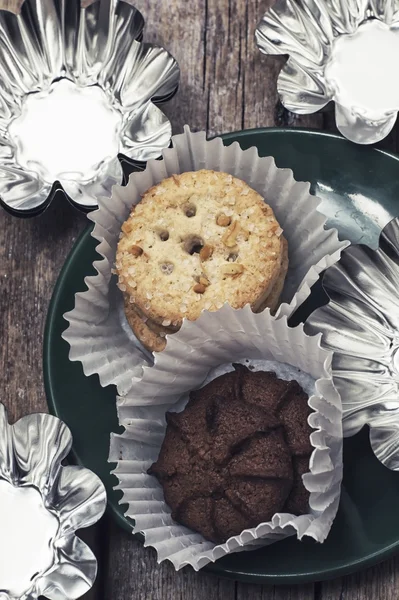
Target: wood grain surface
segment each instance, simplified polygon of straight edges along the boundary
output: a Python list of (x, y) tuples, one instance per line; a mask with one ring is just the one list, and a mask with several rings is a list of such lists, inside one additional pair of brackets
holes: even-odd
[[(22, 5), (24, 4), (25, 0), (0, 0), (0, 9), (7, 10), (15, 14), (19, 14), (21, 10)], [(81, 0), (81, 5), (83, 8), (87, 7), (94, 2), (99, 0)], [(133, 0), (124, 0), (132, 4), (133, 4)]]
[(7, 10), (16, 14), (20, 12), (21, 7), (23, 3), (23, 0), (0, 0), (0, 9), (2, 9)]
[[(283, 59), (262, 56), (254, 44), (254, 27), (267, 6), (266, 0), (136, 0), (135, 4), (142, 12), (146, 20), (145, 40), (167, 47), (181, 65), (181, 85), (179, 93), (163, 108), (172, 121), (174, 133), (179, 133), (187, 122), (193, 130), (206, 130), (209, 135), (258, 126), (299, 126), (334, 129), (334, 118), (328, 113), (300, 117), (287, 113), (277, 101), (276, 80)], [(27, 413), (47, 410), (42, 377), (42, 337), (47, 310), (53, 288), (61, 267), (76, 238), (86, 225), (86, 218), (73, 209), (64, 201), (57, 201), (39, 218), (20, 220), (0, 211), (0, 400), (6, 404), (11, 422)], [(222, 580), (205, 573), (195, 573), (189, 569), (176, 573), (169, 564), (157, 565), (154, 552), (139, 543), (105, 517), (99, 525), (82, 535), (94, 549), (99, 559), (99, 577), (93, 590), (85, 596), (87, 600), (395, 600), (399, 594), (399, 560), (395, 559), (361, 573), (331, 582), (289, 587), (263, 587)], [(384, 143), (384, 147), (397, 150), (397, 129)], [(16, 0), (0, 0), (0, 5), (14, 10), (20, 3)]]

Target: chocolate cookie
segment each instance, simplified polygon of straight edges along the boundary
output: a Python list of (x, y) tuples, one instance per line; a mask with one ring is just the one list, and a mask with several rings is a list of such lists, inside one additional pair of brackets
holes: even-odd
[(222, 543), (229, 538), (270, 519), (278, 512), (289, 512), (296, 515), (309, 513), (309, 493), (302, 483), (302, 475), (308, 472), (310, 455), (313, 449), (310, 442), (311, 429), (307, 421), (311, 410), (308, 405), (308, 397), (296, 381), (279, 380), (274, 373), (259, 371), (254, 373), (241, 364), (233, 365), (235, 370), (215, 379), (201, 389), (191, 392), (187, 407), (181, 413), (167, 413), (167, 430), (159, 456), (148, 472), (156, 476), (163, 486), (166, 501), (172, 510), (174, 520), (196, 531), (215, 543)]

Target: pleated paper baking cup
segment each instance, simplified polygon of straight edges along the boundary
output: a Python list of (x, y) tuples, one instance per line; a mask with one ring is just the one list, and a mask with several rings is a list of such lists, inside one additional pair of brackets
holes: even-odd
[[(333, 386), (331, 370), (332, 353), (321, 348), (319, 336), (307, 336), (302, 327), (288, 328), (286, 316), (278, 319), (267, 313), (253, 314), (249, 306), (236, 310), (227, 305), (215, 313), (203, 312), (196, 322), (185, 321), (180, 331), (169, 337), (166, 349), (156, 355), (154, 367), (144, 367), (142, 378), (135, 378), (128, 395), (118, 398), (119, 423), (126, 429), (122, 435), (112, 433), (109, 461), (118, 464), (114, 472), (120, 482), (117, 488), (123, 491), (121, 503), (128, 506), (126, 513), (135, 522), (134, 533), (141, 532), (145, 538), (145, 545), (156, 549), (159, 562), (170, 560), (177, 570), (189, 564), (197, 570), (227, 554), (268, 544), (295, 534), (298, 539), (309, 537), (322, 543), (328, 535), (338, 508), (342, 475), (342, 433), (340, 396)], [(274, 370), (281, 379), (296, 379), (309, 395), (309, 405), (313, 410), (308, 420), (313, 431), (310, 438), (313, 449), (309, 465), (309, 472), (303, 476), (304, 485), (310, 493), (310, 506), (308, 514), (300, 516), (284, 513), (276, 513), (270, 522), (260, 524), (255, 528), (249, 529), (219, 545), (206, 540), (199, 534), (173, 521), (169, 507), (165, 503), (162, 487), (156, 478), (147, 474), (147, 470), (157, 458), (163, 441), (166, 427), (165, 415), (167, 411), (180, 412), (188, 401), (188, 393), (224, 372), (232, 369), (232, 363), (249, 361), (256, 370)]]
[(192, 133), (187, 126), (184, 133), (173, 137), (173, 147), (163, 151), (163, 161), (150, 160), (145, 171), (132, 174), (126, 187), (114, 186), (111, 199), (99, 199), (99, 209), (88, 216), (95, 224), (92, 234), (99, 243), (97, 250), (102, 259), (94, 263), (98, 275), (86, 278), (87, 291), (78, 293), (76, 297), (75, 308), (64, 316), (70, 324), (63, 336), (71, 346), (69, 359), (81, 362), (86, 375), (98, 373), (102, 385), (115, 384), (120, 395), (126, 394), (132, 384), (132, 378), (140, 373), (147, 360), (152, 361), (152, 357), (138, 342), (127, 323), (124, 313), (122, 293), (117, 289), (117, 279), (112, 274), (121, 227), (129, 215), (133, 205), (137, 204), (146, 190), (174, 174), (203, 169), (212, 169), (226, 172), (243, 180), (260, 194), (273, 209), (289, 244), (289, 268), (281, 298), (282, 303), (278, 311), (278, 316), (290, 316), (310, 293), (310, 288), (323, 270), (339, 260), (341, 250), (347, 246), (349, 242), (339, 241), (336, 229), (325, 229), (326, 219), (317, 209), (320, 200), (309, 193), (309, 183), (296, 182), (291, 170), (277, 168), (272, 157), (260, 158), (255, 146), (243, 151), (237, 142), (225, 148), (220, 137), (207, 142), (205, 133)]

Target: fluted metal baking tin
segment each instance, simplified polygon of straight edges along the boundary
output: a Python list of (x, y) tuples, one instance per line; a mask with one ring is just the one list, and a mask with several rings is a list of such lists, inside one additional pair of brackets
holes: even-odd
[(0, 402), (0, 600), (34, 600), (42, 595), (51, 600), (72, 600), (80, 597), (91, 588), (97, 574), (97, 562), (89, 547), (75, 535), (76, 530), (90, 526), (100, 519), (107, 503), (105, 489), (99, 478), (86, 468), (75, 466), (62, 466), (62, 462), (67, 456), (72, 444), (72, 437), (68, 428), (58, 418), (45, 414), (35, 414), (24, 417), (11, 426), (7, 420), (4, 406)]
[[(160, 156), (162, 149), (170, 145), (171, 125), (168, 119), (156, 105), (171, 98), (177, 90), (180, 69), (173, 57), (165, 49), (141, 42), (144, 20), (140, 12), (127, 0), (24, 0), (19, 14), (0, 9), (0, 201), (5, 209), (18, 216), (31, 216), (42, 212), (61, 188), (75, 206), (86, 211), (96, 207), (98, 195), (109, 196), (113, 185), (122, 183), (123, 173), (119, 157), (141, 163)], [(95, 138), (102, 135), (103, 152)], [(77, 157), (79, 153), (84, 159), (84, 166)], [(53, 142), (45, 144), (46, 135)], [(57, 110), (57, 106), (65, 106), (65, 110)], [(93, 102), (93, 114), (89, 109)]]
[(274, 55), (288, 55), (288, 59), (278, 78), (278, 92), (283, 105), (292, 112), (299, 114), (311, 114), (323, 108), (331, 101), (335, 102), (336, 124), (341, 133), (350, 140), (360, 144), (372, 144), (386, 137), (395, 124), (399, 107), (399, 80), (396, 67), (399, 48), (399, 0), (315, 0), (278, 0), (265, 14), (256, 29), (256, 41), (262, 53)]
[(309, 334), (322, 331), (323, 335), (322, 346), (334, 351), (333, 366), (334, 381), (342, 399), (343, 407), (343, 429), (346, 437), (356, 434), (365, 424), (369, 425), (371, 446), (378, 459), (390, 469), (399, 470), (399, 218), (395, 218), (383, 229), (377, 251), (362, 245), (353, 246), (344, 250), (338, 263), (326, 270), (323, 280), (323, 286), (329, 298), (328, 304), (316, 310), (306, 322), (305, 329)]

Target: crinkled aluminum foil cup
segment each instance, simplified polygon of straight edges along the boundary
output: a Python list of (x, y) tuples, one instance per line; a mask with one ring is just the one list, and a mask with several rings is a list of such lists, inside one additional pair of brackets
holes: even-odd
[(323, 332), (322, 346), (334, 351), (333, 366), (334, 382), (342, 398), (344, 435), (348, 437), (357, 433), (365, 424), (369, 424), (371, 446), (378, 459), (390, 469), (399, 470), (399, 305), (398, 301), (399, 261), (399, 219), (395, 218), (385, 227), (380, 238), (379, 248), (375, 250), (365, 246), (352, 246), (344, 251), (340, 261), (325, 272), (322, 285), (329, 297), (328, 304), (316, 310), (306, 322), (305, 329), (308, 333)]
[(72, 444), (71, 432), (58, 418), (45, 414), (36, 414), (24, 417), (12, 426), (8, 424), (4, 407), (0, 402), (0, 600), (33, 600), (43, 595), (50, 600), (72, 600), (80, 597), (92, 587), (97, 574), (97, 562), (89, 547), (74, 535), (78, 529), (89, 527), (99, 520), (105, 511), (106, 503), (105, 488), (97, 476), (85, 468), (76, 466), (62, 466), (62, 462), (67, 456)]
[(346, 0), (342, 2), (335, 0), (304, 0), (298, 3), (287, 0), (278, 0), (261, 19), (256, 31), (256, 41), (261, 51), (266, 54), (279, 55), (290, 55), (278, 78), (278, 91), (283, 105), (290, 111), (300, 114), (311, 114), (325, 107), (330, 101), (334, 101), (337, 127), (346, 138), (359, 144), (372, 144), (385, 138), (394, 126), (399, 108), (399, 79), (396, 75), (399, 46), (398, 24), (399, 18), (396, 2), (392, 0)]
[(171, 123), (155, 104), (168, 100), (177, 90), (179, 75), (178, 64), (166, 50), (140, 41), (144, 24), (143, 15), (127, 0), (45, 0), (25, 0), (19, 14), (0, 9), (0, 81), (0, 197), (3, 208), (18, 216), (30, 216), (40, 213), (49, 205), (57, 190), (63, 189), (73, 205), (85, 211), (96, 207), (98, 196), (110, 196), (113, 184), (122, 184), (123, 172), (118, 155), (140, 163), (159, 156), (162, 149), (170, 144)]
[[(134, 532), (143, 532), (146, 545), (156, 549), (159, 562), (170, 560), (177, 570), (189, 564), (196, 570), (224, 555), (243, 550), (250, 550), (295, 534), (299, 539), (310, 537), (321, 543), (327, 537), (338, 508), (342, 475), (342, 443), (341, 400), (332, 383), (331, 366), (332, 354), (320, 347), (320, 335), (311, 337), (304, 334), (302, 325), (295, 328), (288, 328), (286, 318), (275, 319), (268, 312), (253, 314), (249, 306), (237, 311), (226, 304), (221, 310), (211, 313), (204, 311), (196, 322), (185, 321), (180, 331), (169, 337), (166, 349), (156, 355), (154, 367), (145, 367), (142, 378), (136, 378), (127, 396), (118, 399), (118, 417), (126, 432), (112, 435), (109, 460), (118, 464), (114, 474), (120, 479), (117, 488), (123, 491), (122, 503), (128, 505), (126, 515), (135, 521)], [(187, 401), (187, 393), (203, 384), (212, 368), (230, 364), (241, 359), (256, 360), (256, 369), (276, 369), (280, 377), (287, 379), (297, 378), (310, 394), (309, 403), (314, 412), (309, 416), (309, 423), (314, 430), (310, 438), (314, 448), (310, 461), (310, 472), (303, 476), (304, 485), (310, 493), (310, 513), (299, 517), (286, 513), (275, 514), (271, 521), (245, 531), (219, 546), (207, 541), (199, 534), (174, 522), (164, 499), (162, 488), (157, 479), (147, 474), (147, 469), (157, 457), (164, 437), (165, 427), (165, 413), (169, 410), (181, 411)], [(219, 369), (211, 378), (220, 374)]]
[(349, 242), (339, 241), (336, 229), (325, 230), (326, 218), (317, 210), (320, 200), (309, 193), (309, 184), (295, 181), (291, 170), (277, 168), (272, 157), (260, 158), (255, 147), (243, 151), (237, 142), (225, 148), (220, 137), (207, 142), (205, 133), (191, 133), (187, 126), (184, 133), (172, 138), (173, 148), (163, 150), (163, 161), (150, 161), (144, 172), (131, 174), (127, 187), (114, 187), (111, 201), (99, 199), (99, 209), (88, 216), (95, 224), (92, 235), (99, 243), (97, 250), (102, 259), (94, 263), (98, 275), (86, 277), (87, 291), (76, 294), (74, 309), (64, 315), (70, 326), (62, 335), (70, 345), (70, 360), (81, 362), (86, 375), (97, 373), (103, 386), (115, 383), (121, 396), (129, 390), (134, 376), (140, 375), (142, 366), (153, 357), (139, 345), (125, 318), (122, 294), (117, 287), (116, 280), (112, 275), (121, 226), (130, 213), (132, 206), (140, 201), (142, 193), (165, 178), (173, 174), (205, 168), (225, 171), (244, 180), (262, 196), (272, 207), (288, 241), (289, 247), (289, 269), (282, 294), (278, 316), (290, 316), (309, 295), (311, 287), (323, 270), (337, 261), (341, 251)]

